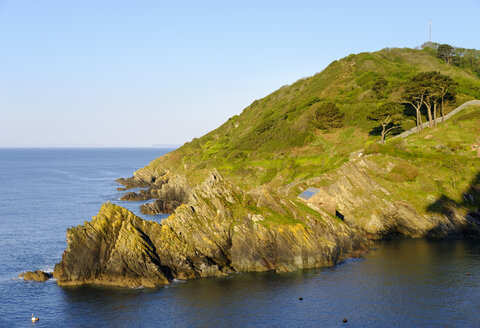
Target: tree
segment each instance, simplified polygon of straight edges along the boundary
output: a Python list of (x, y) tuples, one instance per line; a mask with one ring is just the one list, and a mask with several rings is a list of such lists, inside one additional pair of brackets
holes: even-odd
[(416, 118), (417, 134), (422, 128), (421, 108), (424, 103), (428, 88), (425, 84), (424, 73), (419, 73), (411, 78), (406, 86), (402, 96), (404, 103), (412, 105), (416, 112)]
[(439, 92), (440, 106), (442, 121), (443, 124), (444, 122), (444, 109), (445, 103), (450, 101), (454, 101), (456, 97), (456, 89), (457, 83), (451, 78), (449, 76), (441, 75), (441, 76), (438, 83), (439, 85)]
[(385, 78), (381, 77), (379, 77), (374, 84), (372, 88), (373, 93), (378, 97), (376, 98), (385, 98), (386, 88), (388, 84), (388, 82)]
[(426, 108), (429, 125), (431, 127), (437, 124), (437, 108), (440, 104), (442, 123), (444, 119), (444, 106), (446, 101), (450, 101), (455, 99), (455, 89), (456, 83), (449, 77), (440, 73), (440, 72), (431, 71), (429, 72), (422, 72), (417, 74), (411, 78), (403, 93), (403, 102), (411, 105), (415, 108), (417, 117), (417, 132), (422, 129), (421, 109), (424, 104)]
[(339, 128), (343, 126), (344, 113), (340, 112), (340, 111), (336, 104), (332, 102), (323, 102), (319, 103), (312, 104), (313, 109), (314, 107), (313, 124), (316, 128), (324, 130), (330, 130), (333, 128)]
[[(430, 72), (421, 73), (420, 78), (423, 84), (426, 89), (425, 98), (424, 102), (427, 109), (428, 121), (431, 129), (436, 124), (436, 112), (437, 104), (440, 98), (441, 91), (440, 86), (441, 82), (445, 76), (438, 72), (432, 71)], [(433, 109), (433, 116), (432, 113), (432, 107)]]
[(395, 102), (387, 102), (372, 110), (368, 115), (368, 119), (378, 122), (381, 126), (382, 129), (381, 134), (381, 142), (384, 143), (387, 136), (390, 133), (396, 128), (398, 128), (401, 124), (403, 116), (402, 112), (404, 107), (400, 104)]
[(447, 63), (450, 64), (452, 64), (454, 55), (454, 47), (451, 46), (447, 44), (442, 44), (438, 46), (437, 51), (437, 57), (438, 57), (442, 59)]

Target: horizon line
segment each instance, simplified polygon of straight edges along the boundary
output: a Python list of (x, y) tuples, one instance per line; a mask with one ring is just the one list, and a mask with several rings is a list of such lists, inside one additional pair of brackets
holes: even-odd
[(140, 148), (165, 149), (171, 149), (180, 148), (181, 144), (176, 145), (174, 144), (166, 144), (168, 145), (148, 146), (0, 146), (0, 149), (93, 149), (91, 148), (100, 149), (136, 149)]

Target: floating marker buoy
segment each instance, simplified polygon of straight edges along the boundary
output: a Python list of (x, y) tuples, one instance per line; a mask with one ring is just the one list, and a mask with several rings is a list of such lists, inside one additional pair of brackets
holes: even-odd
[(32, 315), (31, 321), (33, 322), (35, 322), (39, 321), (39, 318), (34, 316), (33, 312)]
[(342, 320), (344, 324), (345, 323), (349, 321), (345, 318)]
[(466, 275), (470, 275), (470, 273), (466, 273)]

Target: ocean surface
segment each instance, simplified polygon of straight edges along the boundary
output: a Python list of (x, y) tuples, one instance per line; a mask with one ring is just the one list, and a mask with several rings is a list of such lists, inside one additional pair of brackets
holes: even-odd
[[(381, 242), (362, 260), (348, 260), (334, 267), (281, 274), (271, 272), (236, 274), (223, 278), (211, 278), (175, 282), (166, 287), (155, 289), (133, 289), (94, 287), (58, 287), (53, 279), (43, 283), (23, 281), (16, 276), (26, 270), (41, 270), (52, 271), (55, 263), (59, 262), (66, 246), (65, 233), (67, 228), (81, 224), (96, 214), (103, 202), (109, 201), (125, 206), (139, 215), (139, 202), (118, 202), (119, 195), (115, 178), (132, 176), (132, 172), (170, 150), (154, 148), (139, 149), (0, 149), (0, 327), (301, 327), (480, 327), (480, 243), (474, 240), (429, 241), (425, 240), (401, 240)], [(147, 219), (160, 221), (165, 216), (141, 216)], [(30, 320), (32, 312), (41, 319), (34, 325)]]

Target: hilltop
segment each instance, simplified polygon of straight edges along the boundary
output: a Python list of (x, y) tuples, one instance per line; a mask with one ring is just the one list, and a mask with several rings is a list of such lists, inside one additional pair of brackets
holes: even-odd
[[(194, 139), (173, 152), (150, 162), (148, 170), (168, 170), (185, 175), (196, 184), (205, 178), (212, 168), (216, 168), (226, 177), (242, 187), (250, 188), (264, 184), (280, 187), (301, 178), (308, 178), (334, 170), (347, 161), (351, 152), (362, 148), (367, 141), (375, 140), (379, 137), (370, 134), (376, 124), (367, 118), (369, 111), (380, 103), (400, 100), (403, 89), (411, 77), (422, 71), (437, 71), (450, 77), (458, 83), (456, 101), (448, 105), (449, 110), (470, 99), (480, 99), (480, 78), (475, 72), (450, 65), (438, 57), (434, 49), (427, 47), (422, 50), (408, 49), (384, 49), (377, 52), (351, 55), (332, 63), (320, 73), (283, 87), (262, 99), (255, 101), (240, 114), (231, 118), (221, 126), (202, 137)], [(312, 123), (316, 105), (326, 101), (334, 102), (344, 116), (342, 129), (320, 130)], [(415, 125), (411, 118), (405, 117), (401, 123), (404, 130)]]

